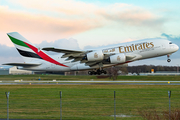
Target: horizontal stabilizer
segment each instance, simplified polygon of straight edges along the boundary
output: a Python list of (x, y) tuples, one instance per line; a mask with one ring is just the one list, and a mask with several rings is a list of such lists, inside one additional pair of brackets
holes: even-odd
[(27, 67), (34, 66), (38, 66), (42, 64), (36, 63), (5, 63), (7, 64), (2, 64), (4, 65), (17, 66)]

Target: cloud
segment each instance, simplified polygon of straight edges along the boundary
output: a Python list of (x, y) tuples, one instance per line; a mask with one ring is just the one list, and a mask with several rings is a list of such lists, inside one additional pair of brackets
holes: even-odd
[[(1, 25), (0, 33), (2, 39), (1, 44), (5, 44), (9, 46), (13, 46), (8, 42), (9, 40), (5, 33), (10, 32), (19, 32), (23, 36), (33, 43), (38, 44), (44, 41), (54, 41), (60, 38), (66, 38), (73, 37), (78, 39), (78, 41), (81, 41), (80, 46), (82, 48), (87, 45), (102, 44), (106, 40), (113, 38), (111, 43), (114, 43), (115, 40), (122, 41), (127, 38), (137, 39), (138, 38), (144, 38), (144, 36), (149, 37), (155, 34), (158, 34), (159, 28), (161, 29), (166, 19), (165, 20), (154, 12), (152, 12), (148, 9), (129, 4), (121, 3), (115, 3), (103, 4), (103, 2), (93, 3), (87, 3), (82, 1), (70, 0), (32, 0), (28, 1), (22, 0), (7, 0), (6, 3), (8, 3), (7, 6), (0, 5), (0, 27)], [(104, 38), (105, 34), (110, 37)], [(106, 42), (107, 45), (111, 42)], [(96, 32), (100, 30), (102, 32)], [(79, 35), (82, 38), (78, 38)], [(2, 37), (3, 33), (3, 39)]]
[[(39, 43), (44, 40), (51, 41), (53, 41), (59, 38), (67, 38), (75, 34), (76, 34), (96, 28), (102, 26), (101, 22), (100, 21), (92, 20), (91, 19), (82, 17), (77, 19), (59, 17), (59, 16), (53, 17), (49, 15), (39, 13), (38, 11), (37, 14), (36, 14), (31, 11), (25, 10), (24, 11), (20, 10), (14, 10), (7, 6), (0, 6), (0, 25), (1, 27), (0, 32), (3, 36), (3, 41), (1, 41), (1, 44), (5, 44), (9, 46), (13, 45), (8, 43), (9, 40), (7, 36), (6, 37), (6, 33), (11, 32), (18, 32), (28, 39), (34, 43)], [(48, 12), (53, 14), (53, 12), (52, 11)]]
[(79, 1), (71, 0), (51, 0), (53, 1), (47, 0), (33, 0), (29, 1), (19, 0), (13, 1), (15, 0), (10, 0), (10, 2), (15, 4), (24, 10), (22, 11), (18, 10), (14, 10), (8, 7), (1, 6), (0, 9), (1, 10), (0, 15), (1, 16), (0, 21), (1, 25), (1, 30), (16, 30), (17, 28), (22, 31), (36, 32), (51, 33), (60, 33), (68, 35), (71, 35), (90, 30), (95, 28), (102, 27), (107, 25), (112, 24), (112, 21), (116, 21), (118, 23), (132, 25), (150, 25), (154, 24), (159, 25), (163, 24), (162, 20), (153, 13), (145, 9), (135, 6), (127, 4), (122, 3), (118, 3), (98, 6), (98, 5), (91, 3), (87, 3)]
[(60, 33), (64, 35), (65, 36), (72, 35), (76, 33), (78, 33), (94, 28), (101, 26), (101, 24), (96, 23), (89, 23), (88, 25), (88, 19), (83, 19), (85, 18), (79, 19), (66, 19), (58, 18), (40, 14), (35, 14), (27, 12), (17, 11), (10, 10), (9, 8), (0, 6), (0, 17), (1, 15), (0, 21), (1, 27), (0, 31), (19, 31), (28, 32), (47, 33)]
[(43, 47), (53, 47), (63, 49), (72, 49), (76, 50), (80, 49), (79, 46), (79, 45), (76, 39), (71, 38), (69, 39), (60, 39), (53, 42), (42, 41), (41, 43), (36, 46)]
[(158, 17), (154, 14), (147, 10), (140, 7), (129, 4), (121, 3), (108, 4), (104, 5), (100, 4), (97, 5), (92, 3), (86, 3), (81, 1), (69, 0), (51, 0), (53, 1), (45, 0), (37, 0), (39, 1), (33, 0), (27, 2), (23, 0), (15, 0), (17, 1), (12, 0), (13, 3), (17, 4), (30, 9), (34, 9), (38, 11), (41, 11), (41, 13), (46, 14), (46, 12), (56, 13), (56, 14), (59, 18), (66, 19), (73, 19), (73, 20), (85, 18), (85, 19), (89, 19), (89, 23), (93, 22), (94, 19), (95, 21), (94, 22), (100, 21), (105, 23), (110, 20), (111, 21), (120, 21), (129, 24), (139, 24), (147, 20), (153, 21), (152, 20), (158, 19)]
[(0, 64), (11, 62), (23, 62), (21, 57), (17, 51), (15, 47), (9, 47), (5, 45), (0, 44)]
[[(145, 9), (135, 6), (129, 5), (125, 5), (122, 7), (118, 7), (122, 5), (117, 3), (108, 8), (100, 11), (98, 11), (98, 14), (102, 15), (104, 18), (110, 21), (113, 21), (120, 24), (125, 24), (131, 26), (145, 26), (143, 25), (150, 27), (154, 27), (156, 26), (161, 27), (164, 23), (167, 20), (162, 17), (158, 16), (155, 14)], [(111, 9), (115, 7), (117, 7), (118, 8), (114, 9)]]
[(92, 4), (74, 0), (37, 0), (39, 1), (34, 0), (28, 1), (29, 2), (23, 0), (19, 0), (13, 1), (15, 0), (9, 0), (13, 3), (17, 5), (23, 6), (25, 8), (34, 9), (40, 11), (48, 12), (52, 12), (58, 14), (60, 18), (61, 17), (67, 17), (69, 14), (72, 17), (79, 15), (88, 15), (86, 14), (87, 12), (89, 13), (93, 12), (95, 9), (99, 9), (97, 8), (99, 7), (94, 4)]
[(180, 42), (180, 37), (174, 36), (170, 34), (162, 33), (161, 36), (165, 37), (169, 40)]
[(15, 47), (9, 47), (5, 45), (0, 44), (0, 56), (3, 57), (1, 56), (6, 57), (17, 57), (18, 55), (18, 53)]
[(112, 44), (104, 45), (100, 45), (94, 46), (88, 45), (83, 48), (85, 50), (92, 50), (101, 49), (108, 48), (112, 48), (117, 46), (117, 44), (128, 42), (134, 41), (135, 40), (128, 38), (130, 39), (126, 39), (122, 41), (124, 42), (117, 42)]

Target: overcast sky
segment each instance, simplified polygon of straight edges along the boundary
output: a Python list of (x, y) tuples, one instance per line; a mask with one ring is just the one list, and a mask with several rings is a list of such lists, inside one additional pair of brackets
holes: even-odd
[[(5, 62), (21, 62), (22, 60), (11, 42), (5, 33), (17, 31), (18, 32), (34, 44), (41, 46), (50, 46), (50, 45), (62, 48), (71, 49), (86, 49), (95, 48), (102, 46), (147, 38), (167, 38), (180, 46), (180, 6), (180, 1), (176, 0), (137, 0), (67, 0), (28, 0), (30, 1), (22, 0), (0, 0), (0, 63), (1, 64)], [(175, 66), (179, 64), (180, 58), (179, 51), (171, 56), (172, 62), (167, 64), (166, 60), (166, 56), (157, 58), (130, 63), (130, 65), (148, 64), (157, 65), (171, 65)]]

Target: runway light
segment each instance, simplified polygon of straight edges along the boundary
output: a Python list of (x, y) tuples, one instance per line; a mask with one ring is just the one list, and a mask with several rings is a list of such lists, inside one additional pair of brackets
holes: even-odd
[(169, 80), (168, 83), (169, 84), (170, 84)]

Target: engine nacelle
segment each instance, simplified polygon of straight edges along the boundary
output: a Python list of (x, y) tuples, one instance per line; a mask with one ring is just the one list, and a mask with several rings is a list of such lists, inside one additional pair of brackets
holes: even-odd
[(126, 61), (126, 57), (125, 54), (118, 54), (114, 55), (110, 56), (109, 60), (110, 58), (110, 63), (115, 64), (120, 63), (124, 63)]
[(96, 61), (103, 60), (104, 59), (104, 55), (102, 51), (94, 51), (87, 54), (87, 60), (90, 61)]

